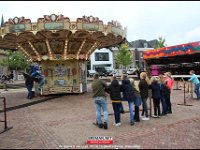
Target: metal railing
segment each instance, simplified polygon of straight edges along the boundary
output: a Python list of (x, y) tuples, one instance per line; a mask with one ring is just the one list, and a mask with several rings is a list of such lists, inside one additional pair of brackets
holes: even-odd
[(0, 122), (3, 122), (4, 124), (4, 128), (1, 132), (0, 130), (0, 134), (13, 128), (14, 127), (8, 127), (7, 124), (7, 120), (6, 107), (6, 98), (4, 97), (0, 97), (0, 100), (4, 101), (3, 102), (3, 110), (4, 116), (4, 120), (0, 120)]

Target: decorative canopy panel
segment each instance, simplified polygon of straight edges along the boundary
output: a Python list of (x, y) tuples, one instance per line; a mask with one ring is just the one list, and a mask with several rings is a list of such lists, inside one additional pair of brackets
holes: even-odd
[(144, 59), (148, 60), (149, 59), (163, 58), (170, 57), (186, 55), (197, 54), (195, 53), (200, 53), (200, 41), (196, 42), (195, 42), (179, 45), (173, 46), (160, 48), (158, 49), (144, 51)]
[(44, 18), (38, 18), (37, 22), (32, 23), (30, 19), (26, 19), (23, 17), (20, 18), (16, 17), (7, 21), (4, 26), (0, 28), (0, 48), (5, 49), (20, 50), (32, 60), (35, 61), (47, 60), (47, 59), (51, 60), (82, 59), (88, 59), (91, 53), (96, 49), (118, 45), (124, 41), (125, 33), (121, 26), (118, 22), (114, 21), (108, 22), (106, 26), (99, 18), (91, 16), (88, 17), (84, 16), (81, 18), (77, 18), (75, 22), (69, 19), (69, 18), (62, 15), (57, 15), (53, 14), (49, 16), (44, 14)]

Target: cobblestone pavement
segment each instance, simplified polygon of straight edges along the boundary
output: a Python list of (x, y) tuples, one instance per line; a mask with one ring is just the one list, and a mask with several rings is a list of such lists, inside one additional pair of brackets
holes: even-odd
[[(200, 148), (200, 101), (189, 98), (189, 94), (186, 93), (187, 103), (193, 106), (176, 105), (183, 102), (183, 90), (174, 90), (171, 97), (172, 101), (172, 109), (173, 113), (159, 118), (152, 118), (148, 121), (144, 121), (136, 122), (134, 126), (130, 126), (129, 121), (129, 113), (122, 114), (122, 123), (121, 127), (116, 127), (111, 124), (114, 122), (113, 110), (110, 101), (108, 97), (109, 107), (109, 130), (100, 129), (92, 124), (95, 120), (95, 109), (92, 97), (91, 89), (89, 89), (87, 94), (73, 95), (69, 94), (65, 96), (27, 107), (7, 112), (8, 126), (13, 126), (13, 129), (0, 134), (0, 149), (17, 149), (21, 148), (25, 149), (32, 148), (30, 149), (39, 148), (51, 149), (72, 148), (96, 148), (95, 146), (88, 145), (86, 144), (88, 136), (109, 136), (113, 137), (113, 145), (101, 146), (99, 145), (97, 148), (138, 148), (143, 149), (149, 148), (158, 149), (165, 148), (169, 149), (173, 148), (184, 149), (190, 148), (195, 149)], [(27, 92), (23, 89), (21, 92), (15, 91), (10, 91), (4, 93), (10, 106), (9, 102), (12, 101), (12, 106), (17, 103), (28, 101), (25, 97)], [(126, 111), (128, 111), (128, 106), (126, 102), (123, 102)], [(0, 112), (0, 119), (2, 120), (4, 114)], [(0, 130), (3, 129), (3, 122), (0, 125)]]

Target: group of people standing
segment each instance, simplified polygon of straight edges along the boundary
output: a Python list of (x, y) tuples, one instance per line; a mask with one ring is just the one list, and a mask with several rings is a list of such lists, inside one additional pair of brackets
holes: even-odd
[[(113, 108), (115, 121), (113, 124), (115, 126), (121, 126), (121, 113), (124, 113), (124, 109), (123, 107), (122, 100), (128, 102), (128, 104), (130, 115), (130, 125), (133, 126), (135, 122), (140, 122), (140, 114), (139, 109), (142, 104), (142, 108), (141, 119), (144, 120), (149, 120), (148, 108), (147, 99), (152, 96), (154, 107), (154, 113), (153, 117), (159, 117), (168, 113), (172, 113), (171, 103), (170, 99), (170, 95), (174, 81), (172, 77), (170, 72), (168, 72), (163, 75), (149, 79), (146, 72), (140, 73), (140, 78), (138, 86), (135, 83), (134, 79), (130, 79), (124, 74), (121, 79), (121, 85), (115, 76), (112, 77), (111, 85), (107, 85), (104, 81), (100, 80), (98, 74), (94, 74), (94, 79), (92, 84), (93, 96), (94, 101), (96, 108), (96, 125), (100, 128), (108, 129), (108, 102), (106, 97), (107, 93), (109, 94), (111, 99)], [(103, 110), (104, 116), (104, 121), (102, 121), (101, 116), (101, 110)], [(162, 104), (162, 113), (160, 107), (160, 101)]]

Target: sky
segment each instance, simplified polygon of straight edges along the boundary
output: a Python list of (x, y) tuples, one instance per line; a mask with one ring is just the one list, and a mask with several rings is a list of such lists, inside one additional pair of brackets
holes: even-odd
[(112, 20), (116, 20), (121, 23), (122, 27), (127, 27), (127, 39), (129, 42), (140, 39), (148, 40), (146, 41), (157, 39), (161, 36), (166, 39), (166, 45), (169, 46), (187, 43), (192, 42), (200, 41), (200, 1), (0, 1), (0, 15), (3, 15), (5, 22), (10, 18), (19, 17), (25, 16), (23, 17), (28, 18), (33, 22), (37, 22), (37, 18), (41, 18), (45, 15), (58, 14), (62, 14), (67, 17), (72, 18), (79, 18), (83, 16), (92, 16), (97, 17), (102, 20), (104, 24)]

